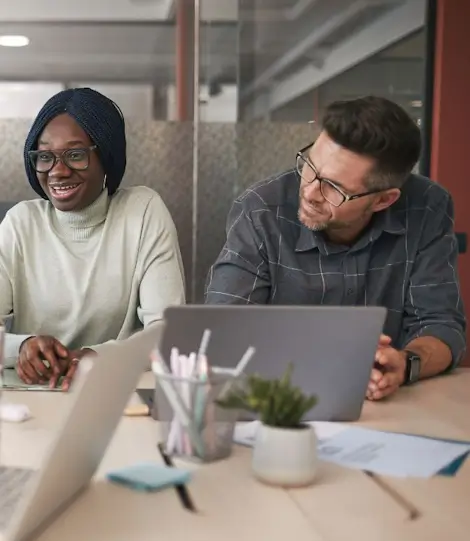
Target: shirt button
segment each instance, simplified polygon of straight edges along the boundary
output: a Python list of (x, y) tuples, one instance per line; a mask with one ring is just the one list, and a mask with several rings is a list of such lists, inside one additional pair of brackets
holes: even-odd
[(347, 291), (347, 295), (352, 295), (354, 292), (355, 291), (351, 288), (350, 287)]

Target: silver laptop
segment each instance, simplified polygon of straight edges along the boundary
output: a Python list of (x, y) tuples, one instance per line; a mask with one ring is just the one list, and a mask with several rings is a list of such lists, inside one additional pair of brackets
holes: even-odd
[[(190, 305), (168, 308), (164, 314), (165, 328), (160, 349), (164, 358), (168, 360), (172, 346), (178, 347), (181, 353), (197, 351), (205, 328), (212, 331), (207, 351), (209, 362), (216, 366), (234, 367), (249, 346), (255, 346), (256, 352), (247, 369), (247, 373), (256, 373), (269, 378), (277, 378), (283, 373), (290, 360), (294, 365), (293, 382), (307, 393), (317, 395), (318, 403), (309, 413), (306, 420), (337, 421), (356, 421), (360, 416), (379, 338), (386, 318), (386, 309), (381, 307), (273, 306), (211, 305)], [(253, 418), (247, 414), (246, 419)]]
[(0, 539), (7, 541), (25, 541), (42, 529), (70, 504), (73, 499), (86, 487), (97, 470), (129, 398), (144, 370), (150, 366), (149, 353), (159, 342), (161, 331), (160, 325), (138, 333), (127, 340), (105, 345), (96, 360), (82, 359), (71, 389), (70, 406), (64, 417), (62, 424), (38, 472), (16, 468), (0, 467)]

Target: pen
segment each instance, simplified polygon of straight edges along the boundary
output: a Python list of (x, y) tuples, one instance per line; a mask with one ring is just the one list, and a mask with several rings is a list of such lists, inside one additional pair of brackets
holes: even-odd
[(164, 362), (162, 362), (156, 353), (153, 353), (152, 366), (153, 373), (160, 379), (160, 384), (173, 410), (185, 428), (196, 450), (199, 457), (204, 457), (204, 452), (203, 443), (200, 435), (180, 395), (176, 390), (173, 381), (170, 379), (171, 375)]
[[(174, 485), (182, 504), (188, 511), (196, 512), (196, 509), (193, 503), (188, 490), (184, 484)], [(165, 451), (162, 444), (158, 442), (158, 448), (162, 458), (165, 464), (170, 467), (175, 467), (170, 457)]]
[(408, 519), (411, 521), (418, 519), (421, 515), (420, 511), (410, 502), (407, 500), (378, 476), (374, 473), (369, 471), (365, 471), (365, 474), (369, 477), (383, 490), (400, 506), (406, 511), (408, 515)]

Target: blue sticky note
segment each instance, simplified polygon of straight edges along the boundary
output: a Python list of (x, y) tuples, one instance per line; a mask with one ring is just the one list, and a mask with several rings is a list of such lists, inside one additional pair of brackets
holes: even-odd
[(188, 471), (162, 465), (158, 463), (149, 463), (139, 463), (131, 466), (112, 471), (107, 474), (107, 478), (112, 482), (126, 486), (135, 490), (151, 492), (156, 491), (172, 486), (186, 484), (190, 479), (190, 472)]

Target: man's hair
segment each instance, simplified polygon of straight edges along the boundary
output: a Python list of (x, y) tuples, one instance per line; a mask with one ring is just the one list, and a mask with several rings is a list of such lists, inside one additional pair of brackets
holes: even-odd
[(98, 155), (106, 176), (106, 186), (111, 196), (118, 188), (122, 180), (126, 166), (126, 146), (125, 123), (122, 113), (118, 106), (110, 99), (98, 92), (89, 88), (75, 88), (62, 91), (50, 98), (42, 108), (34, 121), (26, 140), (24, 148), (24, 162), (29, 182), (34, 191), (43, 198), (48, 199), (38, 182), (37, 174), (33, 168), (29, 158), (28, 151), (37, 149), (39, 137), (48, 123), (56, 117), (64, 113), (70, 115), (88, 135), (97, 148)]
[(421, 148), (421, 139), (420, 130), (411, 117), (397, 104), (384, 98), (372, 96), (368, 96), (353, 100), (332, 102), (326, 109), (322, 125), (327, 135), (336, 143), (354, 153), (372, 158), (376, 164), (373, 172), (367, 183), (370, 189), (386, 189), (394, 187), (400, 188), (408, 177), (420, 156)]

